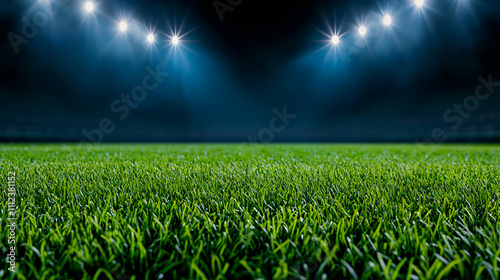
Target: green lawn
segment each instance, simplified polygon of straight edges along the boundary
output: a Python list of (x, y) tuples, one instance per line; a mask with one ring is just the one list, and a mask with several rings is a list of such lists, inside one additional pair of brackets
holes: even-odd
[[(366, 279), (500, 279), (500, 145), (454, 145), (432, 146), (402, 145), (183, 145), (101, 145), (95, 146), (2, 144), (0, 148), (1, 222), (0, 251), (4, 260), (9, 252), (8, 236), (7, 193), (8, 172), (15, 172), (17, 217), (16, 242), (17, 279), (322, 279), (343, 278)], [(0, 279), (15, 279), (5, 260), (0, 267)]]

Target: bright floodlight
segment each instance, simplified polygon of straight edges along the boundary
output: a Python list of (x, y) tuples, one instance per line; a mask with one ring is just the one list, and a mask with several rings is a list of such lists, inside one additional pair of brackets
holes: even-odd
[(122, 31), (126, 31), (128, 27), (127, 22), (123, 21), (121, 21), (119, 25), (120, 30)]
[(179, 38), (177, 36), (173, 36), (172, 39), (172, 44), (174, 45), (178, 45), (179, 43)]
[(338, 45), (340, 42), (340, 38), (336, 35), (334, 35), (331, 39), (332, 44), (334, 45)]
[(147, 39), (149, 43), (153, 43), (155, 40), (155, 36), (153, 34), (149, 34), (147, 37)]
[(424, 0), (415, 0), (415, 5), (418, 7), (422, 7), (424, 4)]
[(91, 12), (94, 10), (94, 3), (90, 1), (87, 1), (85, 5), (85, 7), (86, 11)]
[(360, 25), (359, 30), (360, 35), (365, 35), (367, 32), (367, 30), (365, 26), (361, 26)]
[(385, 15), (383, 19), (384, 24), (387, 26), (391, 25), (392, 21), (392, 17), (389, 15)]

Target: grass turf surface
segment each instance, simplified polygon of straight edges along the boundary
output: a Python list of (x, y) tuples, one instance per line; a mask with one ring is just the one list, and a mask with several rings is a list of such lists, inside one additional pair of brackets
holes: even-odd
[[(17, 242), (17, 279), (318, 279), (345, 278), (368, 279), (422, 279), (475, 278), (498, 279), (500, 274), (500, 230), (499, 183), (500, 147), (493, 145), (471, 146), (448, 145), (438, 146), (395, 145), (293, 145), (242, 146), (232, 145), (106, 145), (78, 147), (74, 145), (0, 145), (1, 210), (0, 253), (7, 256), (7, 173), (15, 170), (18, 214)], [(14, 279), (4, 261), (0, 269), (0, 279)]]

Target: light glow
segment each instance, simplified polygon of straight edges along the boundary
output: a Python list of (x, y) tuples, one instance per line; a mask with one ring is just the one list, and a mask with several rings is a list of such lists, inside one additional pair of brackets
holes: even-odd
[(415, 0), (415, 5), (418, 7), (423, 7), (424, 3), (424, 0)]
[(179, 40), (178, 36), (173, 36), (171, 40), (172, 40), (172, 44), (174, 45), (178, 45), (179, 44)]
[(85, 8), (87, 12), (92, 12), (94, 9), (94, 3), (90, 1), (87, 1), (85, 5)]
[(366, 27), (362, 25), (362, 26), (359, 27), (359, 34), (363, 36), (367, 33), (367, 31)]
[(147, 37), (147, 41), (150, 43), (153, 43), (155, 40), (155, 36), (153, 34), (149, 34)]
[(126, 31), (128, 27), (127, 22), (123, 21), (121, 21), (119, 25), (119, 29), (124, 32), (125, 31)]
[(392, 23), (392, 17), (389, 15), (385, 15), (383, 19), (383, 21), (386, 26), (390, 26)]
[(332, 44), (334, 45), (338, 45), (340, 42), (340, 38), (336, 35), (334, 35), (331, 39)]

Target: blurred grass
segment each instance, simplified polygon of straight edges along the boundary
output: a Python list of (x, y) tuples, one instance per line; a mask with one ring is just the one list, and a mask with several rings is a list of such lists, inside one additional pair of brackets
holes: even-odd
[[(0, 144), (1, 212), (0, 253), (7, 255), (7, 172), (16, 170), (19, 214), (16, 240), (18, 253), (18, 279), (319, 279), (343, 278), (364, 279), (500, 279), (500, 199), (500, 145), (451, 145), (429, 146), (405, 145), (223, 145), (101, 145), (93, 146)], [(0, 279), (15, 279), (4, 262), (0, 269)]]

